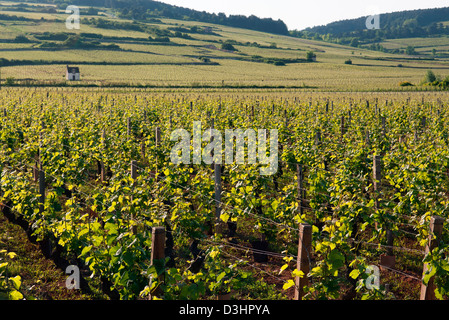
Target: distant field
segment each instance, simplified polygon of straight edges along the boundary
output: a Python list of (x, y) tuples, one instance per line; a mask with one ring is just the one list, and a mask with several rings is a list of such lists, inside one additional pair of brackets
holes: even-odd
[[(162, 19), (162, 23), (149, 23), (145, 25), (153, 32), (131, 30), (102, 28), (82, 22), (80, 30), (67, 30), (64, 23), (68, 15), (60, 11), (56, 13), (2, 11), (1, 6), (12, 4), (0, 1), (0, 14), (21, 16), (34, 20), (30, 21), (18, 21), (8, 20), (0, 21), (0, 58), (11, 60), (43, 61), (33, 65), (21, 65), (2, 67), (2, 78), (12, 77), (17, 80), (56, 81), (62, 81), (65, 73), (65, 64), (78, 65), (81, 70), (82, 83), (123, 83), (158, 86), (236, 86), (289, 87), (308, 86), (320, 91), (331, 90), (353, 91), (366, 90), (401, 90), (398, 83), (406, 80), (418, 85), (428, 68), (444, 76), (449, 75), (449, 59), (440, 56), (437, 60), (419, 60), (414, 56), (396, 55), (316, 41), (300, 39), (229, 27), (197, 22)], [(58, 49), (42, 48), (43, 43), (61, 45), (63, 41), (43, 40), (37, 37), (44, 32), (51, 33), (89, 34), (101, 36), (96, 40), (100, 46), (119, 45), (119, 49), (87, 48), (76, 49), (68, 47)], [(417, 51), (428, 56), (434, 47), (443, 54), (449, 49), (449, 38), (412, 39)], [(209, 29), (212, 33), (189, 33), (187, 37), (173, 36), (176, 28), (188, 29), (194, 26)], [(170, 34), (170, 43), (151, 42), (148, 37), (155, 37), (154, 30)], [(403, 40), (387, 40), (382, 45), (390, 49), (407, 47), (410, 42)], [(314, 51), (317, 57), (317, 63), (302, 63), (308, 51)], [(226, 41), (231, 42), (238, 51), (221, 50), (221, 44)], [(28, 43), (14, 42), (17, 36), (25, 36), (32, 42)], [(107, 18), (108, 21), (127, 23), (131, 21)], [(268, 61), (283, 61), (284, 66), (276, 66)], [(347, 59), (352, 59), (352, 66), (344, 63)]]

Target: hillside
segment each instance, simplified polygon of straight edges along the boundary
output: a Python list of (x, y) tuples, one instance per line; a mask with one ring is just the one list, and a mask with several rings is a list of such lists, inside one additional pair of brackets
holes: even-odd
[(449, 56), (449, 7), (440, 8), (405, 11), (381, 14), (379, 17), (380, 29), (367, 30), (366, 24), (368, 17), (339, 21), (322, 26), (318, 26), (299, 31), (289, 31), (292, 36), (304, 39), (310, 39), (345, 45), (360, 49), (366, 49), (390, 54), (406, 56), (410, 58), (430, 60), (437, 62), (445, 61)]
[[(10, 85), (128, 86), (155, 88), (198, 88), (231, 89), (253, 88), (266, 89), (301, 89), (327, 91), (332, 90), (416, 90), (429, 89), (420, 87), (402, 88), (397, 85), (404, 80), (418, 85), (428, 69), (432, 69), (443, 78), (449, 74), (449, 61), (446, 57), (426, 58), (386, 53), (332, 43), (269, 33), (203, 22), (155, 17), (142, 21), (138, 21), (115, 16), (108, 8), (87, 6), (81, 7), (81, 29), (68, 30), (65, 24), (69, 15), (60, 6), (48, 4), (7, 2), (3, 0), (0, 4), (0, 58), (2, 83)], [(82, 82), (65, 83), (65, 65), (80, 66)], [(316, 62), (309, 58), (311, 51), (316, 57)], [(401, 44), (389, 43), (393, 47)]]
[(25, 2), (43, 3), (56, 5), (59, 9), (64, 9), (69, 5), (96, 7), (106, 8), (121, 18), (147, 22), (155, 18), (164, 18), (193, 21), (203, 22), (242, 28), (270, 33), (288, 35), (288, 30), (286, 24), (280, 20), (276, 21), (270, 18), (259, 18), (253, 15), (248, 17), (241, 15), (231, 15), (210, 13), (172, 5), (157, 1), (147, 0), (75, 0), (41, 0), (33, 1), (34, 0)]
[(407, 38), (413, 36), (429, 36), (443, 34), (449, 34), (449, 28), (441, 23), (449, 20), (449, 7), (444, 8), (424, 9), (388, 13), (380, 15), (381, 27), (378, 31), (370, 32), (366, 29), (366, 16), (355, 19), (346, 20), (334, 22), (327, 25), (304, 29), (307, 33), (330, 34), (337, 37), (345, 37), (353, 35), (358, 36), (364, 35), (366, 38), (383, 37), (390, 39), (395, 38)]
[(381, 25), (379, 30), (367, 30), (366, 25), (367, 16), (358, 18), (334, 22), (324, 26), (319, 26), (305, 29), (303, 33), (311, 35), (313, 34), (322, 35), (330, 34), (333, 37), (345, 38), (346, 37), (358, 37), (362, 39), (375, 39), (383, 38), (390, 39), (441, 35), (445, 35), (449, 34), (449, 28), (442, 23), (448, 21), (449, 17), (449, 7), (441, 8), (427, 9), (404, 11), (382, 14), (380, 16)]

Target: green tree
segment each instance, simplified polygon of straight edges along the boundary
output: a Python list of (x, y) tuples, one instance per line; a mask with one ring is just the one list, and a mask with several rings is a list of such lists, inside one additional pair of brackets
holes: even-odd
[(425, 77), (425, 82), (430, 83), (432, 83), (437, 80), (437, 78), (435, 74), (432, 70), (428, 70)]
[(308, 53), (307, 51), (306, 58), (308, 62), (316, 61), (316, 55), (313, 51), (309, 51)]
[(416, 55), (417, 53), (414, 47), (412, 46), (408, 46), (406, 49), (406, 54), (409, 55)]
[(357, 38), (353, 38), (350, 43), (350, 46), (354, 47), (358, 47), (359, 45), (359, 40)]

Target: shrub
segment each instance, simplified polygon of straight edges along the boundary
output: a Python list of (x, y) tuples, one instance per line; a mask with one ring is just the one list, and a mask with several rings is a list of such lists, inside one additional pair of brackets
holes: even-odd
[(168, 37), (163, 37), (159, 36), (155, 38), (153, 38), (150, 36), (148, 37), (149, 41), (156, 42), (162, 42), (166, 43), (170, 42), (170, 38)]
[(317, 61), (316, 60), (316, 54), (312, 51), (308, 51), (310, 52), (307, 52), (306, 56), (306, 60), (309, 62)]
[(343, 63), (350, 65), (352, 65), (352, 60), (350, 59), (347, 60)]
[(63, 43), (63, 46), (71, 48), (76, 48), (81, 46), (82, 42), (82, 40), (80, 36), (76, 35), (71, 35), (73, 36), (69, 36)]
[(15, 83), (15, 78), (13, 77), (7, 77), (5, 83), (5, 85), (9, 86), (13, 86)]
[(283, 61), (277, 60), (276, 62), (275, 60), (273, 64), (276, 66), (285, 66), (286, 65)]
[(192, 38), (189, 34), (180, 32), (181, 31), (176, 31), (174, 35), (174, 37), (188, 39), (192, 39)]
[(210, 58), (204, 57), (199, 57), (200, 60), (205, 63), (210, 63), (211, 62)]
[(400, 82), (399, 84), (401, 87), (414, 86), (413, 84), (407, 81), (402, 81), (404, 82)]
[(237, 51), (237, 50), (232, 44), (228, 43), (223, 43), (222, 42), (221, 49), (229, 51)]
[(19, 35), (15, 37), (14, 42), (19, 43), (27, 43), (32, 42), (24, 35)]
[(89, 15), (98, 15), (98, 11), (99, 13), (98, 9), (92, 8), (94, 7), (89, 7), (87, 10), (86, 14)]
[(439, 85), (441, 86), (439, 87), (445, 88), (449, 88), (449, 80), (445, 80), (441, 81)]
[(170, 42), (170, 38), (168, 37), (157, 37), (153, 40), (156, 42)]
[(44, 40), (61, 41), (66, 41), (69, 36), (73, 36), (73, 34), (61, 33), (57, 33), (45, 32), (41, 34), (36, 34), (34, 37), (40, 40)]

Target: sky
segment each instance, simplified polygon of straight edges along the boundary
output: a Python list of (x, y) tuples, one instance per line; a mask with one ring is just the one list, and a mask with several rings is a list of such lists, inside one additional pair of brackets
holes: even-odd
[(212, 13), (239, 14), (248, 16), (252, 14), (262, 18), (282, 19), (287, 25), (290, 30), (300, 30), (310, 27), (321, 25), (340, 20), (355, 18), (376, 14), (407, 10), (422, 9), (444, 7), (449, 7), (449, 0), (371, 0), (367, 1), (355, 0), (312, 0), (308, 1), (300, 0), (223, 0), (219, 1), (215, 0), (158, 0), (158, 1), (179, 6)]

